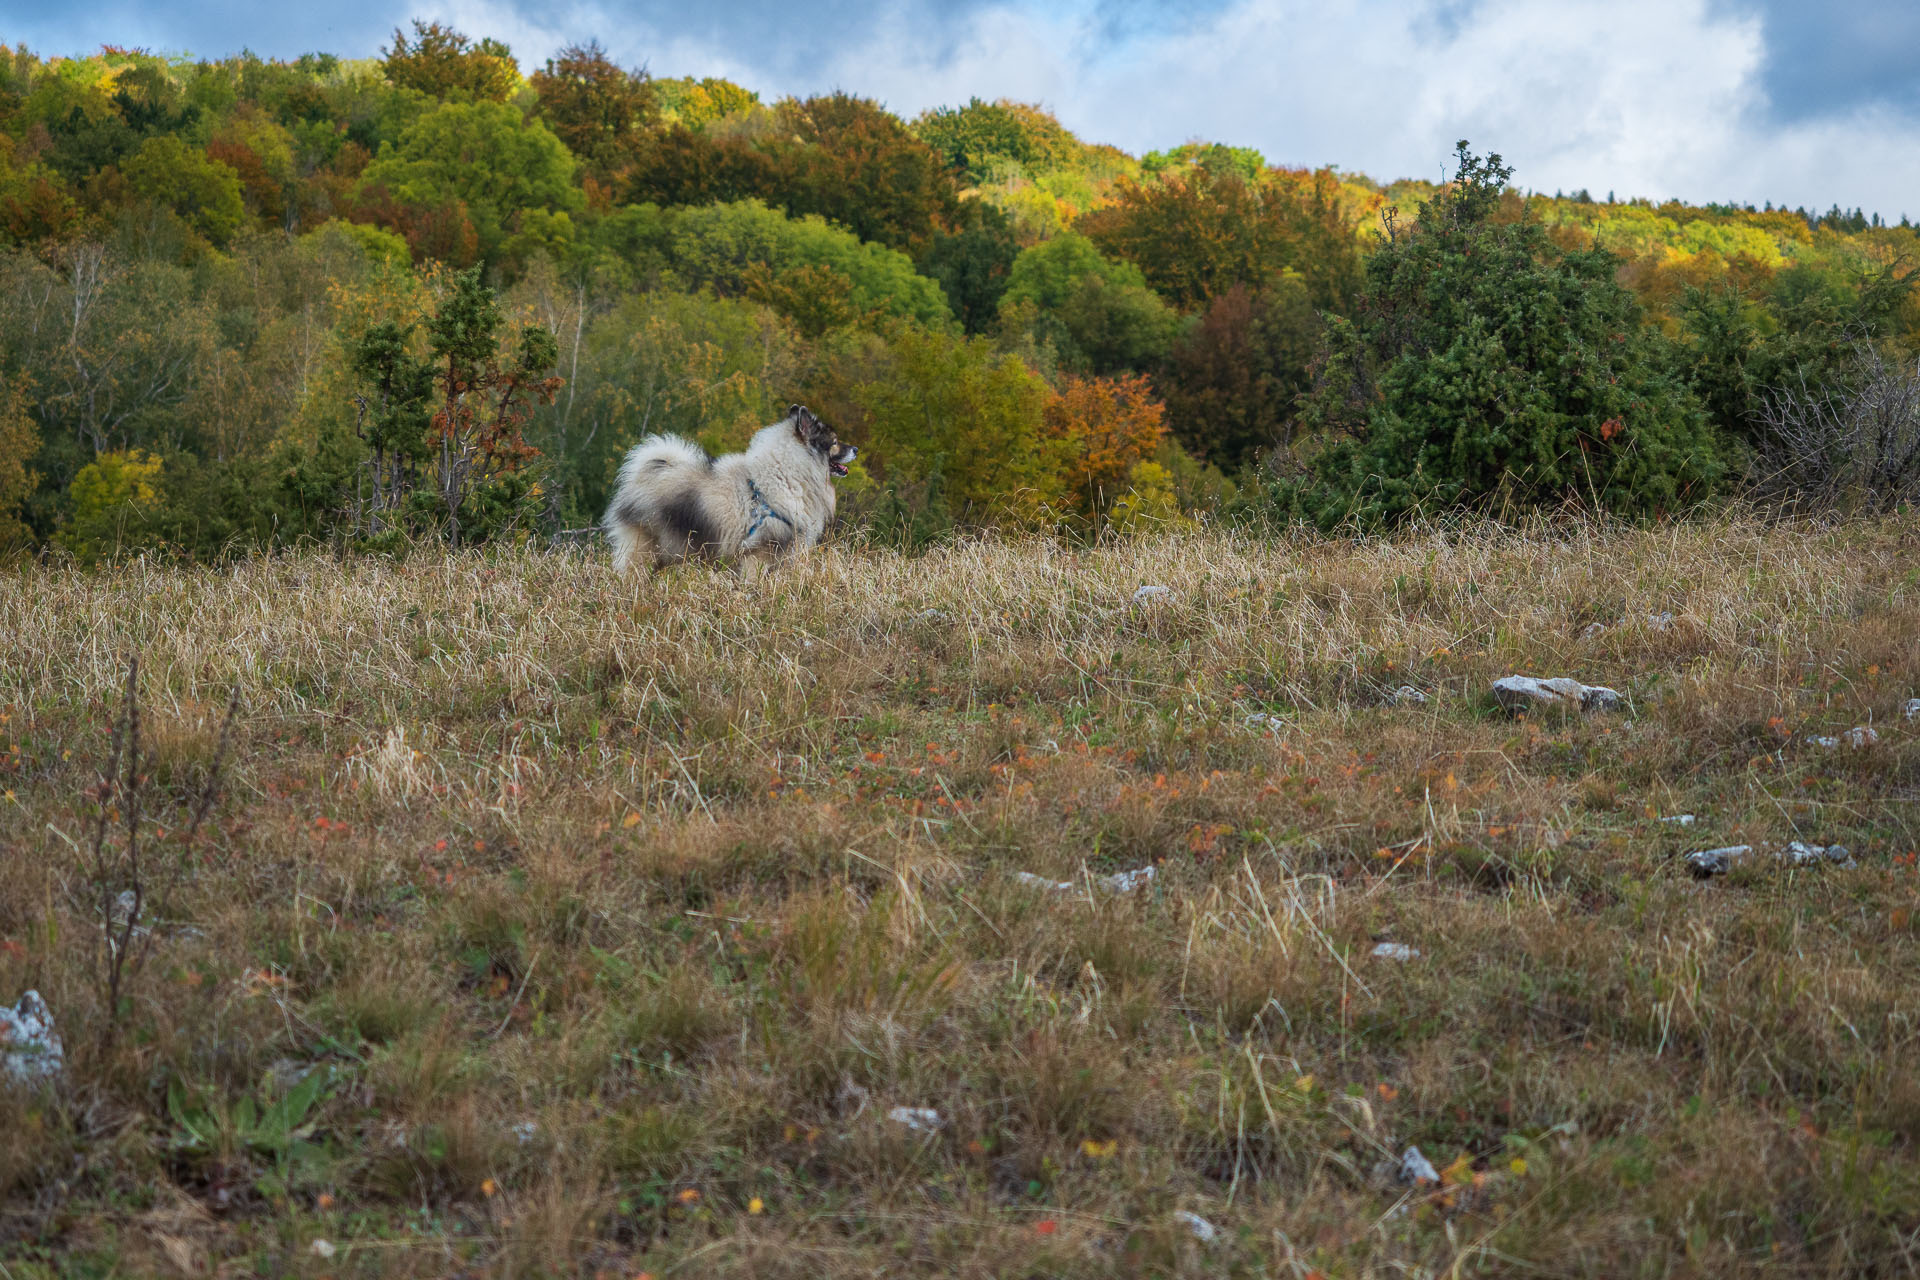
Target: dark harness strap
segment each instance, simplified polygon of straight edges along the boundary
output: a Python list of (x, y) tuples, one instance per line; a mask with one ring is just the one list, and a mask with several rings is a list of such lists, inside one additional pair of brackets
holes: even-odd
[(773, 507), (764, 497), (753, 480), (749, 478), (747, 482), (753, 505), (753, 520), (742, 540), (747, 543), (770, 518), (786, 525), (791, 531), (796, 529), (792, 521)]

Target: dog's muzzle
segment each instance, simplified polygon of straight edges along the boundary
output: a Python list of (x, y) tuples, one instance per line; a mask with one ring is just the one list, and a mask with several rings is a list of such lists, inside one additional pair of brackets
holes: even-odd
[(828, 461), (829, 468), (832, 474), (839, 477), (846, 477), (849, 473), (849, 466), (856, 459), (858, 452), (857, 446), (846, 446), (843, 452), (836, 450), (834, 455), (829, 456)]

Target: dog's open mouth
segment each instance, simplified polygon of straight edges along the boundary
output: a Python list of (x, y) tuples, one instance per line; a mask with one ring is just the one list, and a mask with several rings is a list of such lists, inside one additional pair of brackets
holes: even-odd
[(828, 463), (831, 473), (836, 476), (843, 477), (849, 475), (849, 469), (847, 465), (838, 461), (829, 459)]

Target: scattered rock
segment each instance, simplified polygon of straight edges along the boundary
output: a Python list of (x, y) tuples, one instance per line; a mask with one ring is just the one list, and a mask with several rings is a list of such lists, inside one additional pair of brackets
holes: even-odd
[(1807, 866), (1828, 863), (1849, 867), (1855, 865), (1848, 848), (1843, 845), (1813, 846), (1797, 840), (1788, 843), (1777, 856), (1795, 866)]
[(22, 1082), (54, 1078), (62, 1072), (64, 1063), (63, 1046), (50, 1012), (37, 990), (27, 990), (13, 1008), (0, 1007), (0, 1062), (9, 1078)]
[(1398, 1169), (1398, 1177), (1401, 1182), (1418, 1185), (1424, 1183), (1438, 1184), (1441, 1178), (1431, 1162), (1422, 1154), (1417, 1146), (1410, 1146), (1402, 1156)]
[(1624, 704), (1623, 695), (1610, 687), (1600, 686), (1582, 686), (1581, 703), (1583, 711), (1616, 711)]
[(1149, 865), (1134, 870), (1109, 874), (1098, 878), (1095, 882), (1110, 892), (1117, 893), (1127, 893), (1150, 884), (1154, 879), (1156, 867)]
[(1396, 704), (1407, 705), (1426, 705), (1430, 700), (1427, 694), (1410, 685), (1403, 685), (1390, 694), (1390, 701)]
[(1843, 845), (1816, 846), (1795, 840), (1775, 849), (1758, 851), (1752, 845), (1737, 845), (1695, 852), (1686, 856), (1685, 864), (1695, 877), (1703, 879), (1728, 872), (1737, 864), (1763, 852), (1777, 861), (1796, 867), (1804, 867), (1831, 864), (1847, 867), (1855, 865), (1849, 850)]
[(538, 1135), (538, 1125), (532, 1121), (524, 1121), (514, 1125), (511, 1131), (519, 1145), (525, 1145), (529, 1143)]
[(1370, 953), (1374, 958), (1401, 961), (1409, 961), (1418, 957), (1421, 952), (1405, 944), (1394, 942), (1379, 942)]
[(1657, 819), (1659, 823), (1684, 827), (1692, 826), (1696, 821), (1696, 816), (1689, 813), (1661, 817)]
[(335, 1245), (323, 1238), (316, 1238), (310, 1243), (309, 1253), (316, 1258), (323, 1260), (330, 1260), (336, 1256), (337, 1250)]
[(1905, 720), (1912, 721), (1920, 720), (1920, 698), (1909, 699), (1904, 706), (1903, 712)]
[(1686, 855), (1685, 862), (1688, 870), (1698, 878), (1705, 878), (1729, 871), (1735, 863), (1749, 856), (1753, 851), (1751, 845), (1736, 845), (1694, 852)]
[(936, 1132), (944, 1126), (945, 1120), (936, 1110), (929, 1108), (915, 1108), (896, 1106), (887, 1113), (889, 1119), (904, 1126), (912, 1131), (929, 1133)]
[(1188, 1210), (1176, 1210), (1173, 1215), (1174, 1219), (1186, 1227), (1196, 1240), (1206, 1245), (1212, 1245), (1218, 1237), (1218, 1228), (1208, 1220)]
[(1163, 585), (1143, 585), (1137, 589), (1132, 598), (1134, 605), (1146, 605), (1172, 602), (1174, 594), (1171, 588)]
[(1579, 639), (1584, 640), (1592, 639), (1610, 630), (1606, 623), (1595, 621), (1590, 623), (1580, 632)]
[(936, 625), (945, 625), (951, 621), (951, 616), (944, 610), (936, 607), (923, 610), (919, 616), (921, 621)]
[(1585, 711), (1608, 711), (1617, 709), (1624, 701), (1619, 691), (1603, 686), (1588, 686), (1568, 677), (1546, 679), (1515, 675), (1496, 680), (1491, 688), (1497, 704), (1512, 713), (1549, 707), (1578, 708)]
[(1665, 611), (1647, 616), (1647, 625), (1650, 630), (1663, 632), (1671, 630), (1675, 622), (1675, 614)]
[(1279, 717), (1261, 711), (1247, 716), (1244, 723), (1249, 728), (1270, 733), (1279, 732), (1284, 726), (1284, 721)]
[[(1151, 883), (1157, 869), (1150, 865), (1128, 871), (1118, 872), (1095, 877), (1093, 881), (1095, 886), (1111, 893), (1127, 893)], [(1014, 873), (1014, 879), (1019, 883), (1056, 892), (1071, 892), (1079, 887), (1076, 881), (1057, 881), (1022, 871)]]
[(1863, 750), (1879, 742), (1879, 734), (1871, 726), (1857, 726), (1841, 734), (1832, 736), (1814, 736), (1808, 740), (1814, 745), (1830, 751), (1844, 745), (1854, 750)]

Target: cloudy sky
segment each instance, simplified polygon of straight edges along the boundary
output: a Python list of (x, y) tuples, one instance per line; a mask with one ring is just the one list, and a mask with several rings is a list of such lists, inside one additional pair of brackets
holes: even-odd
[(247, 48), (276, 57), (316, 50), (368, 57), (409, 17), (441, 18), (467, 32), (505, 39), (528, 70), (563, 44), (596, 36), (620, 59), (662, 75), (725, 75), (773, 97), (842, 88), (878, 98), (903, 115), (974, 96), (1042, 102), (1081, 136), (1138, 152), (1201, 138), (1259, 147), (1273, 163), (1338, 166), (1380, 177), (1440, 177), (1455, 138), (1503, 153), (1527, 188), (1793, 205), (1862, 207), (1894, 219), (1920, 213), (1920, 5), (1911, 0), (1863, 0), (1832, 7), (1807, 0), (1191, 0), (818, 0), (411, 0), (357, 0), (265, 5), (255, 0), (78, 0), (73, 5), (0, 0), (0, 39), (47, 54), (87, 52), (104, 42), (212, 56)]

